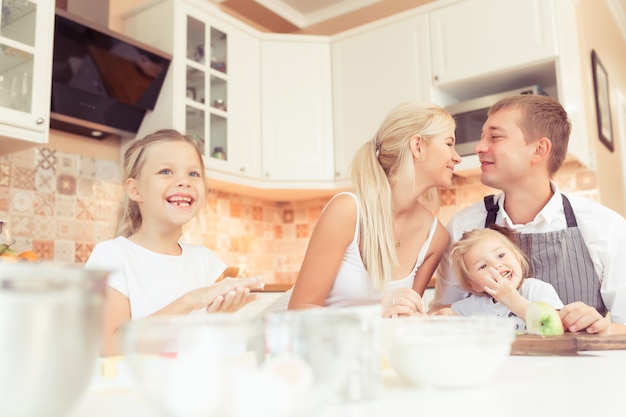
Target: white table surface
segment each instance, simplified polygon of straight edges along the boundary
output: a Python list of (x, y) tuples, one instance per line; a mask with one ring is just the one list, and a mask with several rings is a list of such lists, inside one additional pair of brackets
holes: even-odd
[[(402, 380), (391, 370), (385, 370), (385, 390), (382, 396), (372, 400), (350, 403), (328, 405), (321, 410), (316, 417), (423, 416), (472, 416), (479, 415), (504, 417), (557, 416), (601, 416), (624, 415), (626, 408), (624, 401), (626, 394), (626, 350), (583, 352), (576, 356), (510, 356), (496, 375), (486, 383), (475, 388), (453, 389), (436, 389), (412, 387)], [(114, 385), (107, 386), (100, 381), (95, 382), (67, 417), (158, 417), (157, 413), (144, 401), (132, 384)]]

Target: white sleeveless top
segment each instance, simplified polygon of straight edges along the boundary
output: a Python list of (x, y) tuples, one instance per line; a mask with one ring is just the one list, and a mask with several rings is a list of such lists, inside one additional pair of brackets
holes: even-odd
[[(353, 197), (357, 206), (357, 219), (353, 241), (347, 248), (331, 289), (325, 301), (324, 306), (341, 307), (374, 304), (379, 302), (384, 293), (375, 289), (371, 278), (366, 270), (359, 251), (359, 226), (360, 212), (357, 198), (355, 194), (346, 192), (336, 194), (333, 198), (342, 194), (347, 194)], [(435, 217), (429, 231), (427, 238), (419, 252), (415, 266), (407, 277), (389, 282), (388, 289), (407, 288), (412, 288), (416, 272), (423, 262), (437, 227), (437, 218)]]

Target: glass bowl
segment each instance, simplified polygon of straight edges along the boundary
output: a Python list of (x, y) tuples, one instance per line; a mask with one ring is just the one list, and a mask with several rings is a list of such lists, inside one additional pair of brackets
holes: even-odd
[(319, 308), (276, 312), (266, 315), (266, 343), (269, 355), (273, 356), (288, 354), (297, 356), (310, 365), (313, 372), (317, 401), (326, 403), (372, 399), (382, 394), (382, 380), (380, 365), (380, 339), (379, 324), (382, 312), (379, 306), (359, 306), (342, 308)]
[(134, 379), (137, 387), (163, 416), (178, 417), (281, 417), (305, 415), (311, 408), (303, 405), (316, 394), (313, 372), (309, 362), (298, 356), (285, 352), (279, 355), (269, 355), (266, 350), (264, 321), (228, 314), (204, 314), (187, 316), (151, 317), (127, 323), (122, 330), (126, 365)]
[(497, 317), (466, 317), (435, 316), (431, 317), (410, 317), (386, 320), (383, 327), (384, 341), (384, 351), (388, 361), (396, 372), (414, 386), (447, 388), (476, 386), (486, 382), (495, 374), (509, 354), (515, 335), (515, 325), (510, 319)]
[(59, 417), (65, 415), (84, 393), (93, 374), (101, 347), (102, 318), (106, 284), (109, 272), (92, 270), (86, 270), (82, 267), (49, 263), (28, 263), (18, 262), (6, 263), (0, 261), (0, 334), (2, 338), (0, 345), (0, 416), (23, 417)]

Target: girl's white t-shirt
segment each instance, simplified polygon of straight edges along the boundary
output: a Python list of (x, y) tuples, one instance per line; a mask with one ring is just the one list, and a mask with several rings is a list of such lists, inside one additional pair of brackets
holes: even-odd
[(108, 281), (109, 286), (125, 295), (129, 299), (132, 319), (143, 318), (161, 309), (189, 291), (213, 284), (227, 267), (214, 253), (204, 246), (179, 242), (182, 249), (181, 255), (175, 256), (155, 253), (123, 237), (118, 237), (114, 239), (101, 242), (96, 245), (85, 266), (91, 269), (102, 269), (111, 271)]

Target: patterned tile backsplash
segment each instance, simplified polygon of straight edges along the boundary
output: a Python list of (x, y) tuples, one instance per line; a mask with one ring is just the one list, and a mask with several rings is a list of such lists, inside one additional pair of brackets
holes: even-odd
[[(7, 222), (16, 240), (16, 251), (32, 250), (45, 260), (66, 263), (84, 263), (97, 242), (114, 237), (114, 232), (118, 206), (123, 192), (118, 163), (64, 152), (44, 147), (35, 147), (16, 153), (0, 156), (0, 219)], [(293, 283), (297, 276), (310, 236), (322, 210), (328, 199), (324, 198), (289, 202), (274, 202), (233, 194), (209, 191), (207, 203), (198, 221), (186, 229), (185, 239), (194, 243), (203, 244), (216, 252), (227, 264), (240, 267), (242, 272), (249, 275), (264, 274), (267, 283)], [(440, 191), (440, 206), (436, 214), (444, 224), (459, 210), (493, 191), (480, 183), (478, 176), (455, 178), (453, 188)], [(586, 169), (575, 162), (569, 162), (557, 173), (555, 180), (564, 191), (573, 192), (598, 200), (595, 172)]]

